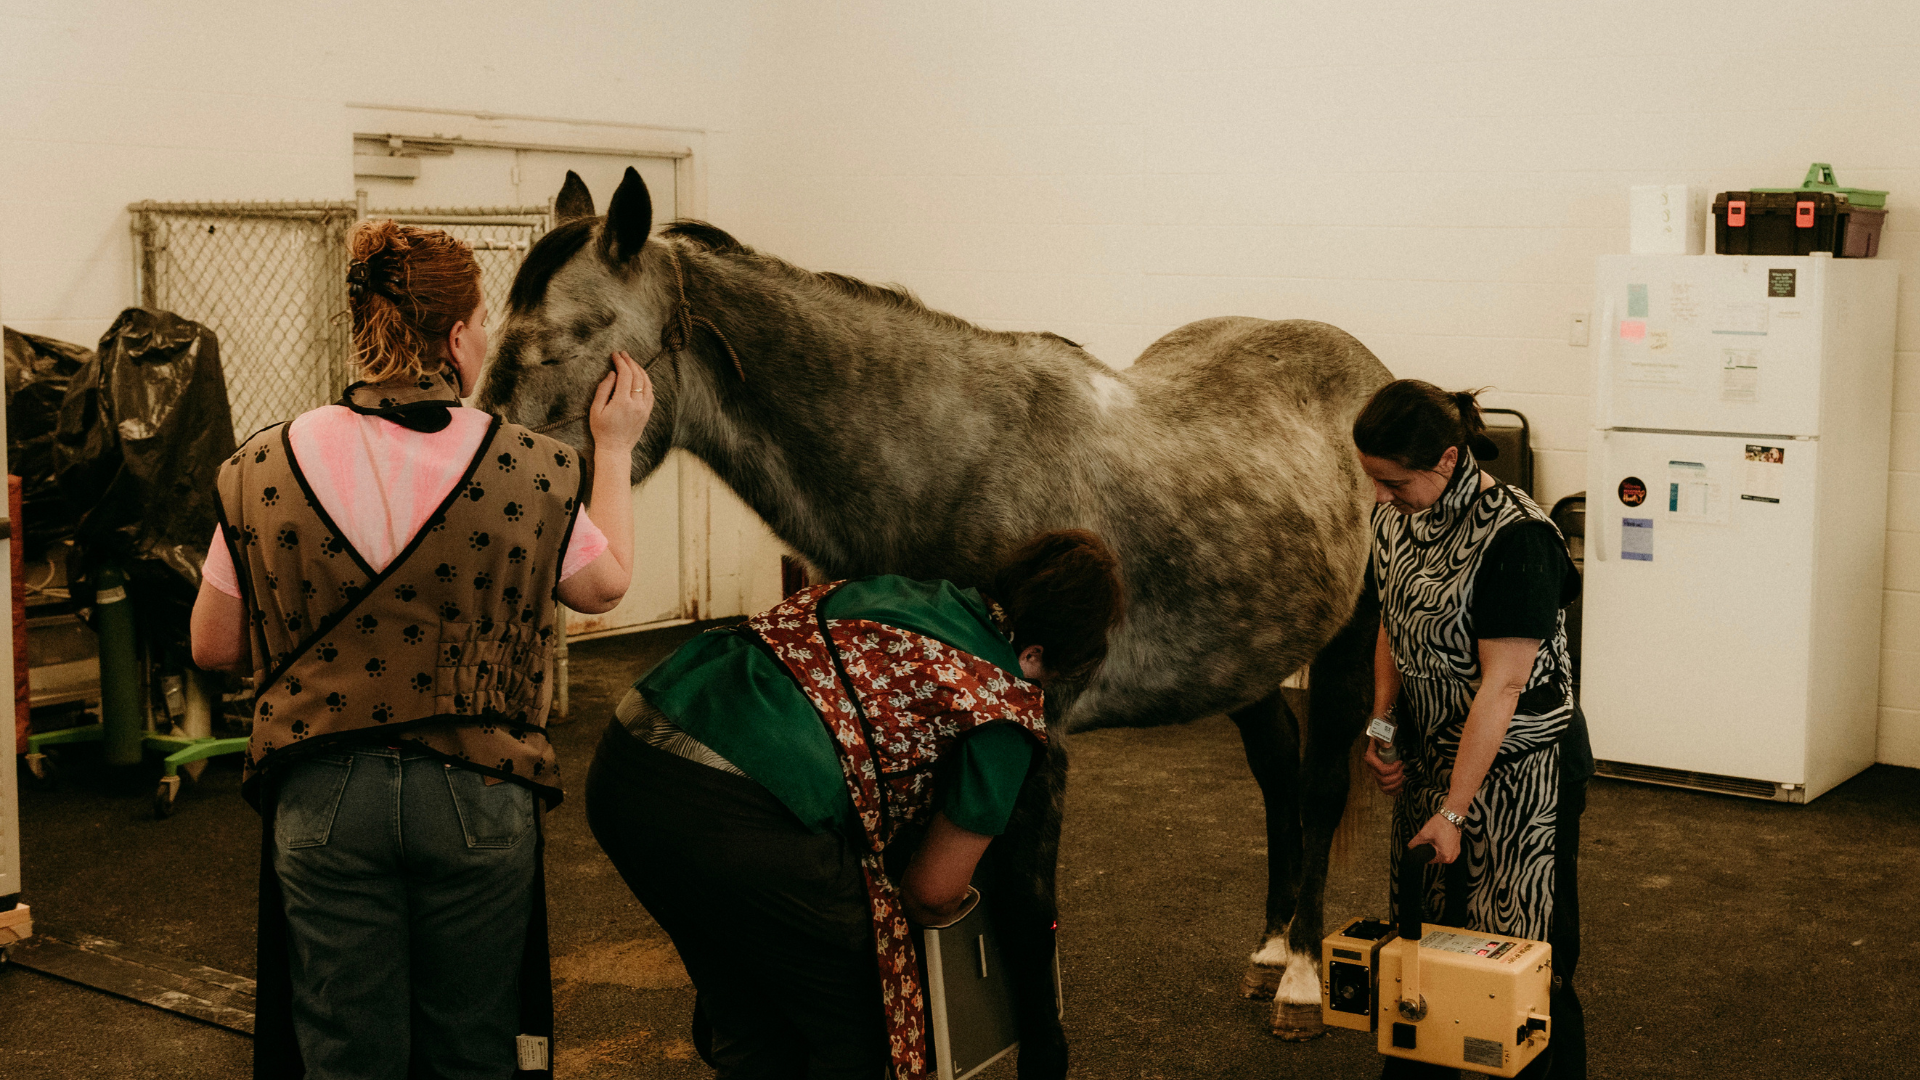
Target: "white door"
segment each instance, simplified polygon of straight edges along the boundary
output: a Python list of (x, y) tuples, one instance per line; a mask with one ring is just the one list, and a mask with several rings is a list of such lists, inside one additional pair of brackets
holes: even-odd
[(1605, 256), (1598, 262), (1596, 308), (1602, 324), (1596, 371), (1596, 426), (1687, 431), (1819, 435), (1823, 306), (1832, 259), (1703, 256)]
[(1785, 783), (1805, 783), (1813, 575), (1813, 503), (1818, 442), (1595, 430), (1589, 445), (1581, 694), (1596, 757), (1605, 760)]
[[(648, 184), (655, 224), (674, 219), (678, 202), (675, 163), (673, 158), (498, 148), (478, 146), (419, 156), (419, 176), (411, 179), (362, 176), (355, 181), (367, 194), (368, 213), (377, 217), (381, 210), (469, 208), (544, 208), (558, 191), (569, 169), (581, 174), (602, 213), (628, 167), (636, 168)], [(689, 491), (685, 454), (675, 450), (634, 493), (635, 571), (631, 587), (619, 607), (599, 615), (570, 614), (568, 628), (571, 638), (623, 632), (701, 616), (701, 588), (707, 546), (706, 515), (682, 513)], [(505, 285), (511, 281), (511, 273), (486, 273), (490, 323), (496, 327), (505, 314)], [(510, 256), (514, 268), (525, 253), (490, 253)], [(703, 490), (705, 480), (694, 476)]]

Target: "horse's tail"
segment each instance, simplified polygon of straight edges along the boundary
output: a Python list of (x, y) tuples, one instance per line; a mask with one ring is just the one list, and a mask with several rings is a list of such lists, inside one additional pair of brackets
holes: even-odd
[(1329, 855), (1330, 865), (1338, 868), (1345, 875), (1365, 872), (1367, 860), (1374, 858), (1378, 852), (1364, 851), (1362, 840), (1380, 830), (1391, 809), (1392, 800), (1381, 792), (1363, 758), (1366, 742), (1363, 737), (1354, 739), (1348, 754), (1348, 790), (1345, 809), (1332, 838)]
[(1362, 732), (1373, 703), (1373, 666), (1379, 622), (1378, 605), (1363, 593), (1344, 627), (1316, 658), (1309, 672), (1314, 691), (1325, 699), (1315, 719), (1333, 727), (1323, 737), (1346, 740), (1346, 805), (1332, 838), (1329, 854), (1330, 865), (1337, 865), (1344, 871), (1354, 870), (1360, 838), (1372, 832), (1388, 805), (1362, 758), (1366, 742)]

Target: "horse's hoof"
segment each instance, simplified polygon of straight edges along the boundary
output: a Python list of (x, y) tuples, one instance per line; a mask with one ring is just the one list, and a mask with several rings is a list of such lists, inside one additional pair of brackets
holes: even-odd
[(1285, 967), (1259, 964), (1250, 964), (1244, 976), (1240, 989), (1242, 997), (1254, 1000), (1273, 1000), (1285, 971)]
[(1276, 1005), (1272, 1026), (1272, 1034), (1286, 1041), (1307, 1041), (1325, 1035), (1325, 1030), (1320, 1004), (1297, 1004), (1282, 1002)]

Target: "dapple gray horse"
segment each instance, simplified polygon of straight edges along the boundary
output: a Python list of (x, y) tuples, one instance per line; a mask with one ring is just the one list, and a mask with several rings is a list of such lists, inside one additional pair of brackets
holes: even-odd
[[(1265, 800), (1269, 841), (1267, 926), (1242, 988), (1249, 997), (1277, 996), (1274, 1032), (1298, 1039), (1319, 1033), (1321, 902), (1331, 839), (1347, 800), (1347, 755), (1369, 707), (1376, 612), (1358, 609), (1372, 496), (1349, 440), (1354, 416), (1389, 373), (1355, 338), (1327, 324), (1237, 317), (1203, 320), (1167, 333), (1126, 370), (1114, 370), (1056, 334), (995, 332), (927, 308), (902, 290), (807, 271), (747, 248), (710, 224), (681, 221), (651, 236), (650, 194), (630, 168), (602, 219), (571, 173), (556, 205), (561, 223), (532, 248), (518, 274), (478, 404), (585, 446), (585, 405), (616, 349), (648, 360), (659, 403), (634, 457), (635, 476), (647, 476), (674, 446), (700, 457), (793, 548), (832, 579), (887, 573), (979, 584), (1012, 546), (1040, 531), (1078, 526), (1100, 533), (1120, 557), (1130, 607), (1105, 665), (1085, 686), (1048, 690), (1054, 730), (1175, 724), (1226, 711), (1238, 727)], [(1053, 999), (1054, 879), (1066, 768), (1064, 740), (1056, 737), (983, 871), (995, 892), (1023, 1022), (1019, 1075), (1027, 1080), (1064, 1076), (1068, 1053)], [(1287, 675), (1311, 663), (1309, 723), (1300, 725), (1278, 692)]]

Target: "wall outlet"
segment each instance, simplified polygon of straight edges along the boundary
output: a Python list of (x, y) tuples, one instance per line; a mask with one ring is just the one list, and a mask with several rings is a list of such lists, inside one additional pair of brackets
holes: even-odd
[(1588, 312), (1580, 312), (1571, 314), (1569, 325), (1568, 342), (1570, 346), (1586, 347), (1589, 343), (1590, 316)]

